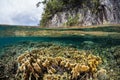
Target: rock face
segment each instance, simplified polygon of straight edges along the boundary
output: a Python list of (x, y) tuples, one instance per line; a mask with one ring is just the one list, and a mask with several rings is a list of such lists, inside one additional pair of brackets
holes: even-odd
[[(81, 7), (79, 6), (74, 9), (72, 9), (68, 8), (60, 12), (55, 13), (49, 21), (47, 25), (47, 26), (51, 27), (55, 27), (68, 26), (66, 23), (69, 21), (70, 17), (73, 18), (75, 18), (77, 15), (78, 19), (78, 23), (75, 25), (80, 26), (87, 26), (91, 25), (106, 24), (120, 24), (120, 0), (99, 0), (98, 4), (99, 2), (99, 4), (97, 8), (95, 8), (94, 4), (90, 1), (92, 0), (90, 0), (88, 4), (86, 5), (88, 6), (83, 6)], [(73, 24), (69, 25), (69, 26), (73, 26), (71, 25)]]

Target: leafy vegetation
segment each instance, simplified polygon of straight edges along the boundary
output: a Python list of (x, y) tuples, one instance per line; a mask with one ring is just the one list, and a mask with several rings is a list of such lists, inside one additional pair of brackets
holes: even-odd
[[(44, 0), (43, 2), (40, 3), (42, 3), (45, 4), (45, 9), (44, 10), (45, 10), (44, 14), (42, 15), (42, 20), (40, 21), (40, 24), (41, 26), (46, 26), (47, 23), (48, 23), (49, 20), (56, 13), (68, 8), (76, 7), (77, 5), (80, 5), (80, 3), (82, 3), (83, 0)], [(70, 24), (71, 25), (71, 20), (69, 20), (68, 24)], [(72, 23), (74, 23), (73, 21)], [(76, 4), (78, 4), (76, 5)]]
[[(84, 8), (88, 7), (87, 8), (91, 9), (92, 13), (96, 13), (96, 15), (99, 11), (99, 9), (100, 3), (99, 5), (99, 0), (45, 0), (42, 2), (39, 3), (43, 3), (45, 5), (44, 12), (42, 16), (42, 20), (40, 21), (40, 25), (43, 26), (47, 26), (45, 25), (49, 24), (49, 20), (53, 17), (52, 16), (58, 12), (60, 12), (64, 10), (71, 10), (76, 8), (80, 8), (80, 7), (84, 9)], [(72, 19), (71, 17), (70, 17), (67, 23), (68, 27), (70, 24), (70, 26), (74, 24), (74, 23), (78, 23), (74, 21), (78, 20), (75, 18)]]
[(45, 26), (48, 22), (48, 21), (53, 15), (54, 14), (57, 12), (62, 10), (63, 5), (62, 1), (56, 0), (48, 0), (50, 1), (46, 2), (45, 12), (42, 16), (42, 19), (40, 23), (41, 26)]
[(71, 17), (71, 15), (68, 19), (68, 21), (64, 24), (67, 26), (73, 26), (79, 24), (79, 20), (78, 22), (79, 18), (79, 15), (74, 16), (76, 17)]

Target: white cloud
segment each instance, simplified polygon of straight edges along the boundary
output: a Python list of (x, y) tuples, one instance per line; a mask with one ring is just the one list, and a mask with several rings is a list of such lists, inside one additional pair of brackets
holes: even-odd
[(40, 5), (40, 7), (36, 8), (37, 1), (38, 2), (42, 0), (0, 0), (0, 24), (4, 24), (17, 25), (35, 25), (39, 24), (39, 20), (41, 19), (41, 15), (43, 11), (43, 5)]

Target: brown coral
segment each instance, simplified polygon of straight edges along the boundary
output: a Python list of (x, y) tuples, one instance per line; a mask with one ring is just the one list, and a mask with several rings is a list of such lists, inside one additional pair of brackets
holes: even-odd
[[(19, 59), (17, 59), (20, 64), (18, 71), (18, 75), (22, 74), (23, 79), (26, 80), (27, 78), (32, 79), (33, 77), (37, 79), (42, 78), (44, 79), (42, 80), (57, 80), (65, 78), (68, 80), (76, 79), (80, 78), (84, 75), (85, 78), (88, 78), (86, 74), (85, 76), (86, 72), (89, 76), (93, 77), (91, 76), (98, 71), (98, 66), (101, 62), (101, 58), (97, 56), (91, 55), (93, 54), (88, 54), (84, 52), (76, 51), (75, 49), (71, 49), (74, 51), (68, 52), (67, 50), (67, 55), (64, 50), (64, 53), (63, 51), (63, 47), (61, 50), (61, 47), (57, 48), (57, 52), (58, 51), (60, 52), (56, 53), (53, 53), (56, 51), (54, 50), (52, 54), (52, 51), (50, 50), (56, 49), (56, 48), (54, 48), (52, 49), (51, 47), (47, 49), (45, 48), (46, 49), (41, 48), (43, 49), (34, 50), (30, 52), (23, 54), (22, 55), (17, 58)], [(67, 59), (68, 54), (69, 56)], [(50, 55), (53, 54), (54, 54), (55, 55)], [(68, 47), (67, 49), (69, 49)]]

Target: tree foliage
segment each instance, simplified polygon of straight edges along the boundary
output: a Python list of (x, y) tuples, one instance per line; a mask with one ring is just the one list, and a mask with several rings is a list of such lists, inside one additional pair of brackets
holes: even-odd
[[(43, 3), (45, 5), (44, 12), (42, 16), (42, 20), (40, 22), (41, 27), (42, 26), (46, 26), (46, 25), (48, 22), (52, 17), (55, 13), (60, 12), (64, 10), (75, 9), (73, 8), (80, 7), (88, 7), (88, 5), (90, 9), (93, 9), (90, 11), (96, 12), (98, 11), (94, 11), (99, 7), (99, 0), (43, 0), (43, 1), (38, 3), (37, 5), (38, 7), (40, 3)], [(93, 6), (94, 8), (95, 9), (92, 8)]]

